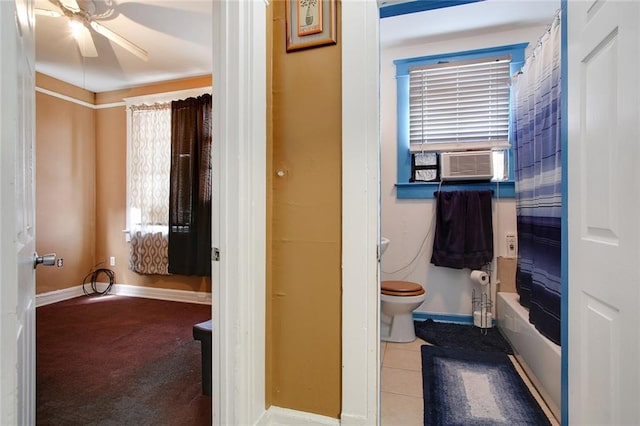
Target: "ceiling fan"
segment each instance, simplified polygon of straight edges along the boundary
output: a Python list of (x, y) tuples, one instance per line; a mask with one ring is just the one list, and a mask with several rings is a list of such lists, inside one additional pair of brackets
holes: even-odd
[(59, 11), (46, 9), (36, 8), (34, 13), (52, 17), (67, 17), (78, 45), (80, 52), (83, 57), (97, 57), (98, 55), (91, 33), (89, 29), (93, 29), (97, 33), (117, 44), (144, 61), (148, 61), (148, 53), (137, 45), (109, 29), (97, 21), (96, 10), (95, 4), (93, 0), (48, 0), (52, 3), (59, 7)]

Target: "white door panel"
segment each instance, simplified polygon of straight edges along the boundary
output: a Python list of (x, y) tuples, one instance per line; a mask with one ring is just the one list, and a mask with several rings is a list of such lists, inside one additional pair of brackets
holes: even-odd
[(569, 283), (569, 419), (571, 424), (637, 424), (640, 420), (640, 404), (636, 401), (640, 390), (640, 374), (636, 365), (640, 355), (640, 336), (638, 330), (640, 293), (637, 288), (640, 281), (640, 208), (639, 200), (640, 158), (638, 131), (639, 115), (638, 54), (639, 44), (637, 26), (640, 8), (637, 2), (601, 1), (597, 2), (569, 1), (568, 6), (568, 181)]
[(0, 1), (0, 23), (2, 55), (2, 65), (0, 69), (0, 94), (1, 102), (0, 121), (1, 142), (0, 190), (2, 205), (0, 220), (1, 229), (0, 276), (0, 424), (35, 424), (35, 285), (34, 258), (35, 233), (34, 170), (35, 100), (35, 58), (33, 0), (28, 0)]

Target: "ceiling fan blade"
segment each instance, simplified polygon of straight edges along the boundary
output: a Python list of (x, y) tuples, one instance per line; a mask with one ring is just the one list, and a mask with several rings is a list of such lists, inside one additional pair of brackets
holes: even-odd
[(82, 25), (75, 33), (74, 31), (74, 36), (78, 45), (80, 52), (83, 57), (97, 57), (98, 55), (97, 51), (90, 32), (86, 26)]
[(58, 0), (59, 5), (60, 4), (65, 8), (72, 11), (77, 12), (81, 10), (76, 0)]
[(44, 16), (55, 17), (59, 17), (64, 16), (60, 12), (52, 10), (47, 9), (35, 8), (34, 10), (35, 14)]
[(127, 50), (131, 53), (137, 56), (144, 61), (148, 61), (148, 53), (143, 49), (116, 33), (110, 30), (104, 26), (95, 21), (91, 21), (90, 25), (95, 31), (109, 39)]

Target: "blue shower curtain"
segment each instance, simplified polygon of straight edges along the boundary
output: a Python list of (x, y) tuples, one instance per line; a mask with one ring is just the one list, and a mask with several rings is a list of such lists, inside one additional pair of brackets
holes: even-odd
[(515, 157), (515, 176), (518, 243), (518, 259), (516, 277), (516, 287), (520, 297), (520, 303), (529, 308), (530, 322), (545, 336), (560, 345), (561, 269), (561, 143), (560, 124), (561, 116), (560, 17), (558, 13), (518, 75), (513, 78), (513, 100), (512, 129)]

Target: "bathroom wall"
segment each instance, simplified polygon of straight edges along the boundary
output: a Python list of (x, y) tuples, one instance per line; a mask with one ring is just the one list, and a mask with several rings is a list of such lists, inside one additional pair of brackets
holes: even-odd
[[(422, 284), (427, 292), (426, 301), (414, 312), (449, 315), (472, 315), (471, 301), (473, 285), (469, 279), (469, 270), (457, 270), (433, 266), (429, 262), (431, 254), (434, 228), (433, 222), (435, 203), (434, 199), (419, 199), (403, 200), (397, 199), (395, 187), (397, 172), (396, 137), (397, 132), (396, 115), (396, 85), (394, 60), (436, 54), (477, 49), (526, 42), (533, 46), (544, 30), (545, 26), (532, 26), (519, 29), (469, 36), (442, 41), (401, 46), (381, 50), (381, 175), (381, 233), (391, 241), (381, 263), (382, 272), (381, 279), (399, 279), (412, 281)], [(515, 202), (512, 198), (495, 200), (493, 213), (494, 223), (494, 252), (496, 256), (507, 256), (505, 234), (516, 231)], [(409, 263), (408, 268), (395, 272)], [(416, 256), (416, 261), (409, 264)]]
[[(114, 270), (117, 283), (159, 288), (200, 291), (207, 292), (211, 290), (211, 278), (176, 276), (142, 276), (128, 270), (128, 246), (122, 233), (125, 226), (126, 186), (126, 114), (122, 101), (124, 97), (210, 86), (212, 82), (211, 76), (192, 78), (139, 87), (121, 91), (96, 94), (37, 73), (36, 86), (57, 95), (67, 96), (86, 104), (81, 104), (46, 93), (36, 93), (36, 248), (40, 253), (55, 252), (64, 259), (64, 268), (37, 268), (36, 293), (43, 293), (80, 285), (86, 274), (96, 265), (106, 266)], [(108, 266), (109, 256), (116, 256), (116, 266)]]

